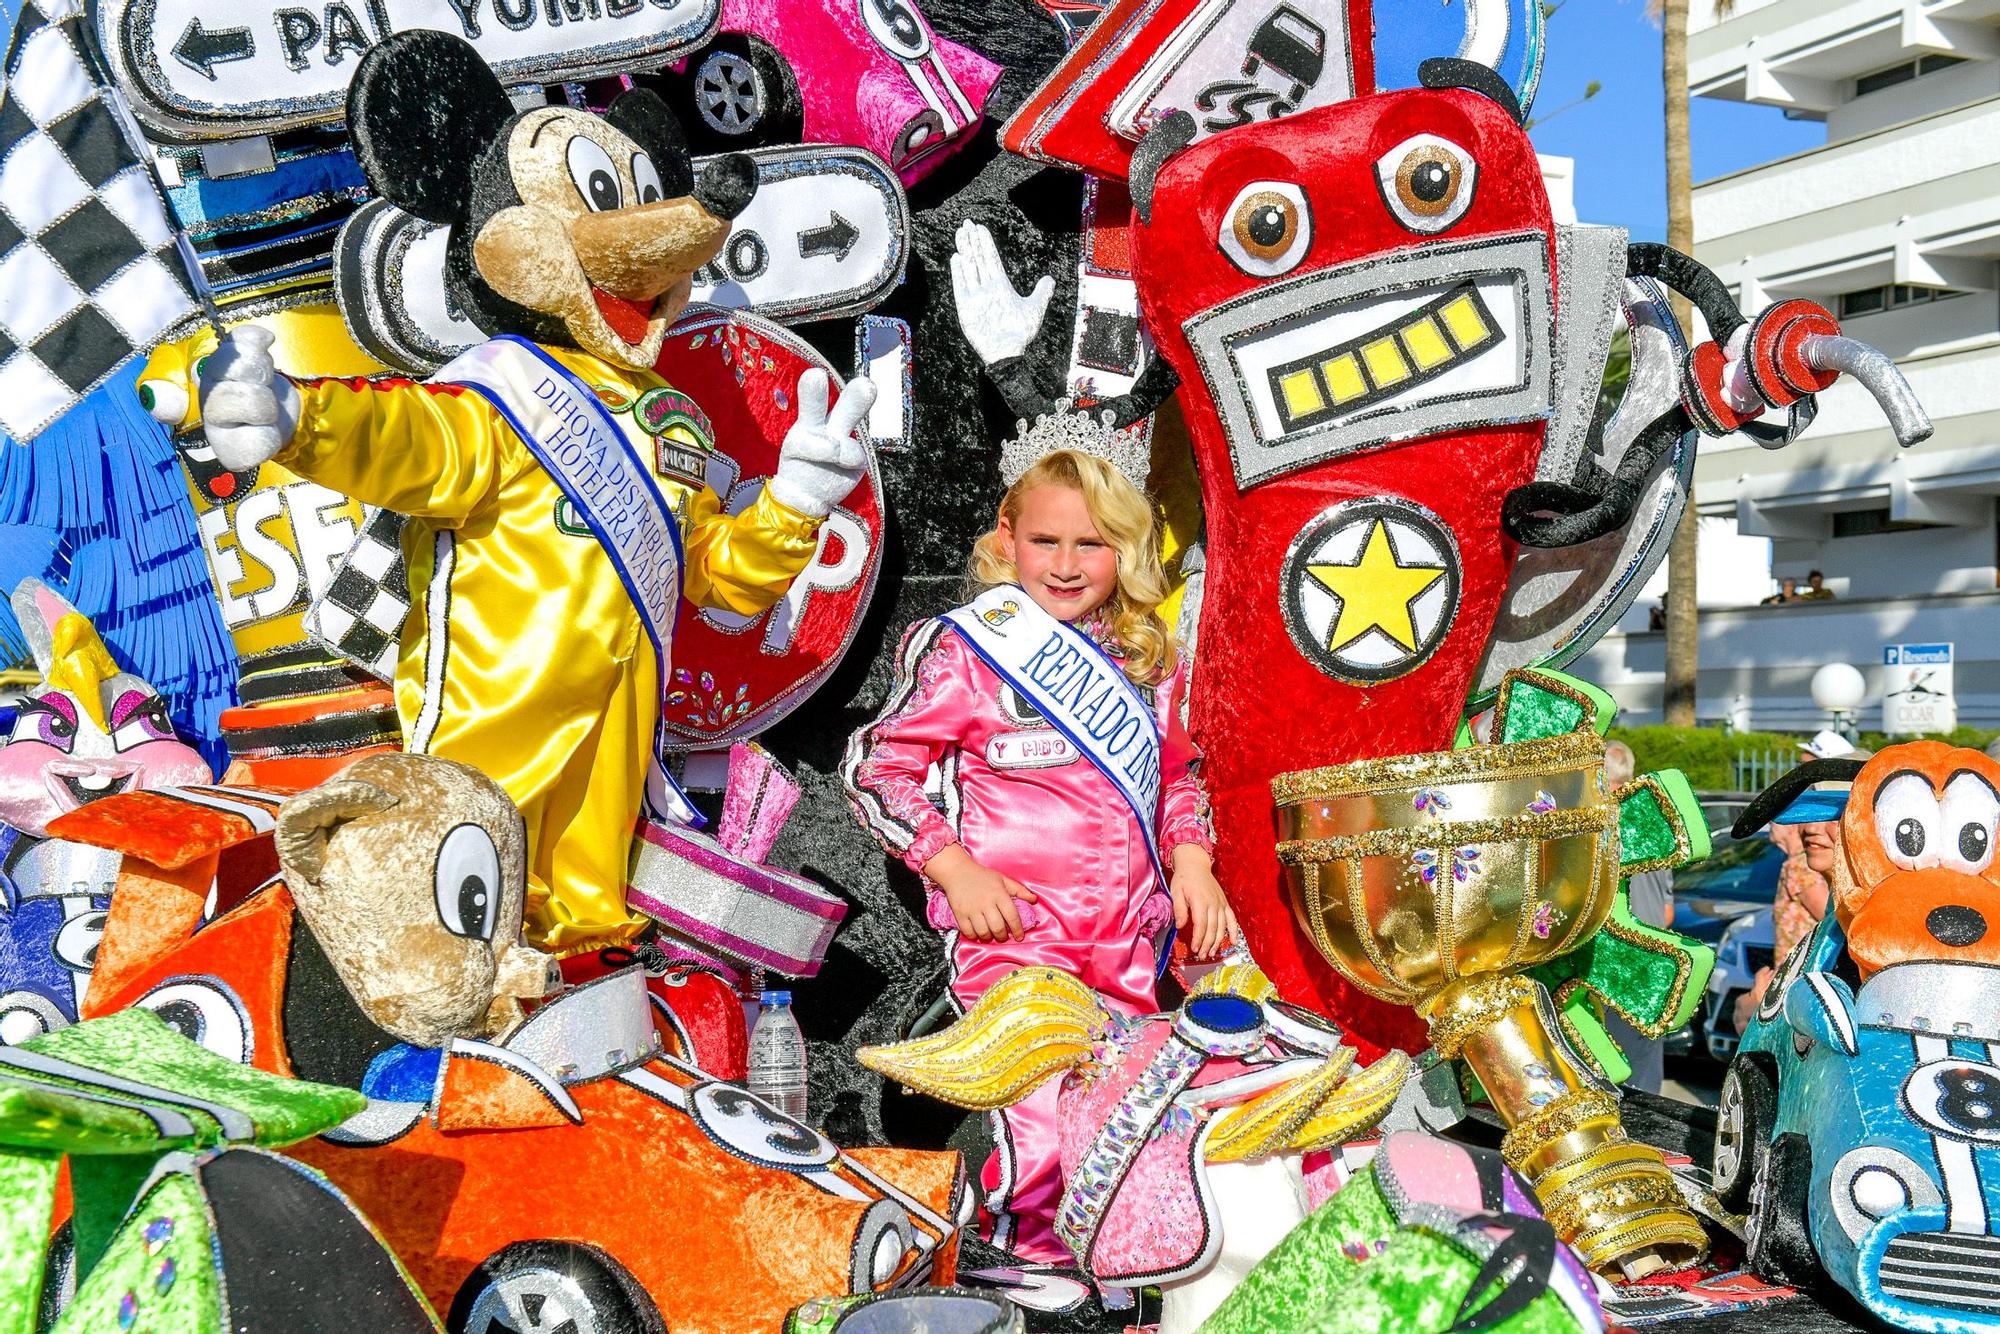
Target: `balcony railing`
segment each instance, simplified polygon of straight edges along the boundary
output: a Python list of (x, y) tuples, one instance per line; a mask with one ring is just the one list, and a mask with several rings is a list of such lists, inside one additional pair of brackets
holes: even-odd
[[(1930, 597), (1838, 600), (1771, 607), (1705, 608), (1699, 614), (1698, 716), (1706, 723), (1732, 717), (1758, 730), (1809, 731), (1825, 725), (1825, 714), (1810, 700), (1812, 675), (1827, 663), (1846, 662), (1861, 670), (1869, 690), (1858, 722), (1865, 730), (1880, 727), (1884, 647), (1895, 644), (1949, 642), (1955, 644), (1954, 685), (1960, 723), (2000, 727), (2000, 590)], [(1622, 722), (1637, 723), (1661, 720), (1666, 637), (1657, 631), (1609, 634), (1569, 670), (1606, 688), (1620, 702)]]

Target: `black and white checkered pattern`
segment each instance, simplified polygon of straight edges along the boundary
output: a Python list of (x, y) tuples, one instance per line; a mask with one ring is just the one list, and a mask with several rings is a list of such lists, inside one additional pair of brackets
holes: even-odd
[(142, 355), (202, 309), (193, 268), (162, 200), (129, 115), (90, 53), (80, 0), (26, 0), (11, 35), (0, 96), (0, 431), (22, 442), (32, 438), (134, 356)]
[(352, 548), (342, 560), (325, 592), (315, 599), (303, 618), (306, 630), (316, 641), (384, 681), (394, 681), (400, 634), (411, 609), (407, 566), (399, 541), (406, 518), (387, 510), (371, 509)]

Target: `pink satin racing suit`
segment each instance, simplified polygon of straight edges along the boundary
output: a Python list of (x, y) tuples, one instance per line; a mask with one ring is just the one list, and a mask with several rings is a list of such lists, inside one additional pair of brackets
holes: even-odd
[[(943, 891), (926, 880), (928, 921), (946, 934), (954, 998), (965, 1008), (1012, 970), (1033, 964), (1062, 968), (1096, 989), (1111, 1008), (1132, 1016), (1155, 1011), (1155, 946), (1173, 920), (1171, 900), (1154, 869), (1137, 818), (1119, 790), (940, 619), (912, 626), (900, 647), (893, 690), (878, 719), (851, 738), (842, 774), (863, 825), (915, 872), (954, 840), (976, 861), (1035, 890), (1040, 903), (1017, 901), (1026, 939), (989, 942), (960, 938)], [(1062, 1190), (1056, 1115), (1057, 1080), (996, 1118), (996, 1151), (983, 1172), (992, 1241), (1028, 1259), (1073, 1263), (1051, 1225)], [(1199, 756), (1181, 721), (1188, 672), (1182, 663), (1156, 687), (1142, 687), (1161, 731), (1161, 789), (1156, 828), (1161, 861), (1171, 866), (1171, 849), (1187, 843), (1213, 850), (1207, 798), (1197, 775)]]

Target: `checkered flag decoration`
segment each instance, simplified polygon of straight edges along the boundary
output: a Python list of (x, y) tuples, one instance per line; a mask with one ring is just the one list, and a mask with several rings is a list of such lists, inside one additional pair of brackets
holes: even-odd
[(406, 518), (389, 510), (371, 509), (353, 546), (341, 562), (326, 590), (309, 607), (303, 620), (307, 633), (322, 645), (384, 681), (393, 681), (401, 631), (411, 610), (407, 566), (399, 542)]
[(136, 356), (144, 354), (204, 308), (199, 281), (158, 190), (135, 125), (94, 58), (79, 0), (24, 0), (8, 49), (0, 98), (0, 432), (25, 443)]

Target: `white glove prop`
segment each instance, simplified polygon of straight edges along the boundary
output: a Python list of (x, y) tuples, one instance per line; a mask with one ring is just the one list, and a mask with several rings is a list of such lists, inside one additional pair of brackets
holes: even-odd
[(246, 325), (228, 333), (203, 364), (200, 377), (202, 428), (219, 464), (232, 471), (250, 470), (273, 457), (290, 441), (297, 425), (303, 402), (295, 384), (276, 372), (269, 350), (274, 338), (270, 330)]
[(1023, 355), (1038, 333), (1054, 288), (1054, 278), (1044, 275), (1025, 297), (1017, 292), (1007, 274), (990, 231), (982, 225), (966, 219), (956, 231), (956, 246), (950, 262), (957, 319), (968, 342), (985, 365)]
[(852, 491), (865, 472), (869, 453), (855, 433), (874, 404), (878, 392), (873, 382), (859, 377), (845, 385), (829, 412), (830, 378), (824, 370), (810, 369), (801, 376), (797, 386), (799, 413), (782, 444), (777, 471), (767, 487), (773, 498), (809, 518), (823, 519)]

